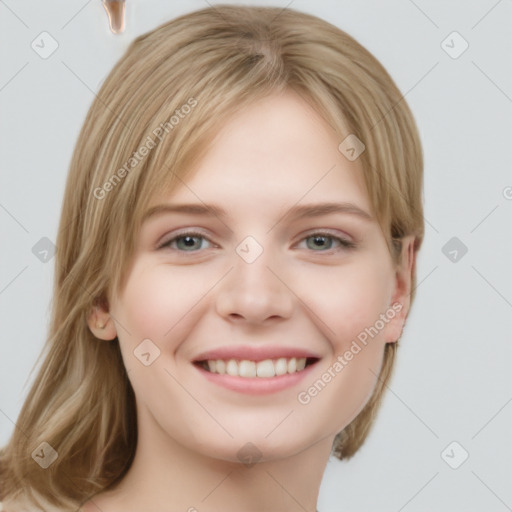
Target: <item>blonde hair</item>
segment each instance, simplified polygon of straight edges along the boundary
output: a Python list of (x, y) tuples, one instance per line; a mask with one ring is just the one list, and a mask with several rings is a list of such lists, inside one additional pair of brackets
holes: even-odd
[[(178, 17), (135, 39), (107, 78), (89, 110), (72, 157), (58, 230), (51, 324), (46, 344), (36, 364), (45, 357), (20, 413), (16, 427), (7, 445), (0, 452), (0, 485), (4, 497), (16, 497), (23, 492), (36, 504), (49, 504), (74, 509), (91, 496), (120, 481), (133, 461), (137, 436), (135, 400), (117, 342), (99, 342), (88, 329), (87, 316), (96, 304), (108, 305), (109, 296), (120, 289), (126, 277), (142, 217), (154, 195), (181, 185), (182, 178), (205, 154), (219, 126), (237, 110), (275, 92), (294, 90), (313, 106), (343, 141), (350, 133), (356, 135), (367, 147), (360, 157), (370, 201), (384, 232), (394, 259), (398, 263), (401, 237), (414, 234), (416, 252), (420, 247), (424, 232), (422, 201), (422, 151), (415, 123), (403, 96), (381, 64), (349, 35), (320, 18), (290, 9), (219, 5)], [(368, 435), (393, 367), (398, 343), (387, 343), (378, 384), (363, 410), (335, 439), (332, 452), (340, 459), (354, 455)], [(44, 471), (30, 456), (44, 441), (57, 451), (58, 458)], [(417, 276), (413, 275), (412, 301)]]

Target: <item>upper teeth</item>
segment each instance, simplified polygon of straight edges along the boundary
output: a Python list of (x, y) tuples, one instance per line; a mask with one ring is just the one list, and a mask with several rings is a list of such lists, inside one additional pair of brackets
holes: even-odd
[(306, 363), (306, 358), (294, 358), (280, 358), (276, 360), (269, 359), (257, 362), (248, 360), (242, 360), (238, 361), (233, 359), (227, 360), (208, 360), (207, 365), (210, 372), (221, 374), (228, 374), (232, 376), (247, 377), (259, 377), (268, 378), (304, 370)]

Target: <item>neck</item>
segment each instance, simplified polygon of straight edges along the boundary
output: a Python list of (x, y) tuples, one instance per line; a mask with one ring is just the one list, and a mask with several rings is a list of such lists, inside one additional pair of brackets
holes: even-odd
[[(218, 458), (187, 447), (173, 439), (148, 417), (139, 417), (138, 440), (135, 456), (132, 465), (120, 483), (111, 490), (92, 497), (93, 504), (101, 510), (112, 512), (129, 512), (133, 510), (161, 510), (191, 512), (212, 512), (220, 510), (224, 512), (255, 512), (268, 511), (291, 512), (315, 512), (322, 478), (330, 454), (334, 436), (327, 437), (294, 454), (277, 459), (259, 453), (254, 447), (246, 446), (244, 462), (226, 460), (219, 454)], [(253, 464), (249, 462), (253, 453)], [(91, 506), (89, 510), (98, 510)]]

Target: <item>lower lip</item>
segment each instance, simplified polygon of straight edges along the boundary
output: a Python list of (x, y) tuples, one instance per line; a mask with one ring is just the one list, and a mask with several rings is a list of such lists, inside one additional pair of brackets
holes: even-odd
[(228, 389), (238, 392), (253, 395), (262, 395), (274, 393), (295, 386), (303, 379), (310, 374), (313, 368), (317, 364), (315, 362), (299, 372), (266, 378), (255, 377), (251, 378), (233, 376), (226, 374), (219, 374), (210, 372), (197, 365), (193, 366), (207, 379), (213, 383)]

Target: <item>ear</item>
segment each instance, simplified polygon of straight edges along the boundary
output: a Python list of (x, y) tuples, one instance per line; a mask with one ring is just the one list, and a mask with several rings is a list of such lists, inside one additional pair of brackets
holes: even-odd
[(87, 321), (89, 328), (96, 338), (104, 340), (112, 340), (116, 338), (117, 332), (114, 321), (108, 310), (108, 306), (104, 300), (101, 303), (93, 306), (88, 316)]
[[(393, 294), (389, 306), (389, 314), (390, 320), (386, 326), (385, 341), (390, 343), (398, 341), (402, 333), (410, 307), (412, 287), (412, 277), (415, 271), (416, 257), (417, 253), (414, 247), (415, 237), (411, 235), (402, 238), (402, 248), (400, 260), (395, 270), (395, 285)], [(395, 314), (391, 317), (391, 312)]]

